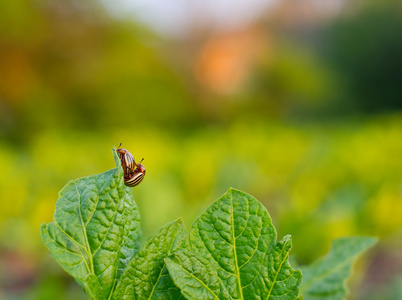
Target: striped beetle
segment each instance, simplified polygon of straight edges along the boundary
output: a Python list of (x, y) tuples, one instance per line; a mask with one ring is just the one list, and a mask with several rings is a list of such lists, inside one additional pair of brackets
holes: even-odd
[[(116, 150), (116, 151), (119, 155), (124, 173), (124, 177), (125, 185), (128, 186), (132, 187), (137, 185), (142, 181), (144, 177), (146, 172), (145, 167), (140, 163), (145, 159), (142, 159), (139, 163), (135, 163), (135, 160), (132, 154), (127, 150), (123, 148), (120, 148)], [(120, 147), (121, 146), (121, 142), (119, 146)]]
[(140, 163), (145, 159), (142, 159), (139, 163), (135, 164), (136, 166), (135, 170), (130, 174), (124, 178), (125, 182), (125, 185), (128, 186), (132, 187), (138, 185), (144, 178), (146, 172), (145, 167)]
[[(135, 161), (133, 155), (127, 150), (123, 148), (118, 148), (116, 151), (119, 155), (119, 157), (121, 161), (123, 170), (125, 175), (127, 175), (132, 173), (136, 167)], [(121, 146), (121, 142), (119, 146), (120, 147)]]

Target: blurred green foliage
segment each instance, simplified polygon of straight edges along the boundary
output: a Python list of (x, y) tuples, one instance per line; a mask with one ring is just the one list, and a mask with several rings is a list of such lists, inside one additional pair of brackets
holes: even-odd
[(400, 1), (388, 0), (384, 1), (367, 1), (369, 4), (362, 7), (357, 14), (340, 19), (330, 26), (322, 40), (325, 54), (331, 66), (338, 75), (342, 90), (338, 95), (338, 110), (344, 112), (348, 110), (375, 113), (382, 111), (389, 111), (402, 108), (402, 88), (400, 82), (402, 75), (402, 41), (400, 37), (402, 32), (402, 6)]
[[(326, 252), (333, 238), (357, 234), (380, 236), (385, 246), (401, 247), (402, 175), (402, 133), (400, 72), (401, 66), (400, 11), (384, 4), (379, 11), (359, 6), (347, 17), (331, 22), (319, 32), (307, 31), (315, 38), (299, 42), (290, 29), (287, 38), (272, 39), (272, 58), (264, 48), (256, 58), (252, 74), (242, 90), (234, 94), (221, 95), (208, 91), (197, 83), (185, 57), (197, 44), (176, 43), (158, 36), (130, 20), (111, 18), (97, 1), (53, 0), (0, 0), (0, 299), (82, 299), (83, 293), (50, 258), (39, 237), (39, 224), (51, 221), (58, 192), (69, 180), (102, 172), (114, 166), (110, 148), (121, 143), (138, 159), (144, 158), (147, 174), (144, 182), (133, 190), (142, 215), (145, 237), (167, 222), (183, 216), (187, 227), (212, 202), (231, 186), (243, 190), (263, 202), (271, 214), (280, 237), (289, 232), (293, 237), (293, 252), (300, 263), (308, 263)], [(368, 265), (362, 263), (359, 267), (362, 273)], [(384, 114), (363, 115), (367, 111)]]

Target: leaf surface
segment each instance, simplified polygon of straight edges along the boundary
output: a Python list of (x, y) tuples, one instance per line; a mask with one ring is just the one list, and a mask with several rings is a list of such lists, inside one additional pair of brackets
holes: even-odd
[(100, 174), (81, 178), (69, 182), (60, 192), (52, 222), (48, 224), (44, 223), (41, 227), (41, 233), (42, 239), (52, 255), (65, 271), (75, 278), (88, 294), (99, 295), (98, 291), (92, 290), (101, 287), (103, 298), (108, 299), (127, 264), (139, 249), (141, 236), (139, 212), (133, 197), (131, 189), (124, 185), (123, 171), (115, 149), (113, 149), (114, 160), (116, 164), (115, 168)]
[(88, 275), (84, 283), (83, 289), (87, 295), (89, 300), (103, 300), (105, 299), (103, 294), (102, 293), (102, 289), (99, 282), (97, 277), (93, 274), (89, 274), (91, 275)]
[[(214, 203), (194, 222), (190, 234), (190, 245), (193, 256), (183, 251), (167, 259), (169, 272), (176, 285), (183, 290), (187, 289), (186, 299), (200, 299), (200, 293), (213, 294), (212, 299), (276, 299), (280, 300), (295, 299), (299, 292), (299, 286), (301, 282), (301, 273), (291, 268), (288, 259), (292, 239), (288, 235), (280, 242), (276, 242), (276, 232), (268, 212), (263, 205), (250, 195), (234, 189), (230, 189), (223, 196)], [(197, 287), (202, 282), (209, 287), (208, 282), (215, 288)], [(218, 288), (218, 278), (224, 288)], [(206, 273), (202, 272), (195, 266), (199, 265), (200, 269), (204, 268)], [(194, 286), (193, 290), (189, 289), (187, 285)], [(190, 265), (188, 261), (194, 261), (194, 265)], [(184, 276), (186, 271), (192, 275)]]
[(180, 299), (181, 295), (180, 290), (175, 286), (168, 273), (165, 265), (164, 258), (173, 253), (185, 245), (186, 239), (186, 231), (181, 218), (173, 222), (169, 223), (158, 230), (146, 243), (144, 247), (129, 263), (119, 282), (113, 295), (113, 299), (122, 299), (126, 300), (133, 299)]
[(183, 295), (188, 299), (232, 299), (222, 282), (212, 264), (207, 260), (194, 254), (194, 253), (185, 249), (165, 259), (169, 271), (174, 280), (176, 285), (180, 287)]
[(351, 269), (354, 262), (359, 255), (377, 242), (377, 238), (371, 237), (345, 237), (333, 241), (331, 249), (328, 255), (314, 262), (310, 265), (301, 267), (303, 275), (303, 284), (301, 287), (301, 291), (304, 300), (308, 300), (312, 299), (317, 300), (342, 300), (346, 295), (347, 291), (345, 285), (345, 281), (351, 273)]

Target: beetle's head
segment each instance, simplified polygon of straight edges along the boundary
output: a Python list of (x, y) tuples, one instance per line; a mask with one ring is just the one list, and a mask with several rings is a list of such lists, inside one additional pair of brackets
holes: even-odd
[(144, 166), (141, 164), (144, 159), (144, 157), (140, 162), (136, 164), (138, 171), (141, 172), (145, 174), (145, 170), (146, 170)]
[(119, 148), (115, 150), (117, 151), (116, 152), (119, 154), (125, 154), (129, 152), (125, 149), (123, 148)]

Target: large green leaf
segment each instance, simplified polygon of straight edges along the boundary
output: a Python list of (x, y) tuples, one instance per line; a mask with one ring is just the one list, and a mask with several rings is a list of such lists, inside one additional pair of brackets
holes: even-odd
[(173, 253), (185, 245), (186, 241), (186, 231), (181, 218), (176, 221), (169, 223), (158, 230), (146, 243), (143, 249), (130, 261), (117, 286), (112, 299), (120, 300), (141, 299), (179, 299), (182, 297), (179, 289), (175, 286), (170, 277), (165, 265), (164, 258)]
[(347, 291), (345, 287), (345, 281), (350, 274), (352, 265), (357, 257), (364, 251), (375, 244), (377, 242), (377, 238), (371, 237), (347, 237), (334, 240), (332, 245), (331, 250), (327, 256), (320, 259), (308, 266), (301, 267), (303, 275), (303, 284), (301, 288), (301, 292), (304, 300), (314, 299), (315, 300), (339, 300), (344, 299)]
[(276, 232), (269, 215), (263, 205), (250, 195), (234, 189), (230, 189), (223, 196), (214, 203), (194, 222), (190, 234), (190, 244), (192, 253), (184, 251), (178, 252), (167, 259), (169, 272), (176, 285), (181, 288), (187, 299), (202, 299), (199, 295), (208, 295), (207, 299), (295, 299), (298, 294), (302, 276), (300, 272), (291, 268), (288, 259), (292, 239), (287, 235), (281, 242), (276, 242)]
[[(77, 179), (70, 182), (60, 191), (52, 223), (42, 224), (41, 229), (42, 240), (56, 260), (84, 289), (90, 298), (96, 297), (108, 299), (127, 264), (139, 249), (141, 236), (140, 225), (140, 216), (130, 188), (124, 185), (123, 171), (115, 149), (113, 149), (116, 168), (100, 174)], [(101, 288), (101, 293), (95, 290)]]

